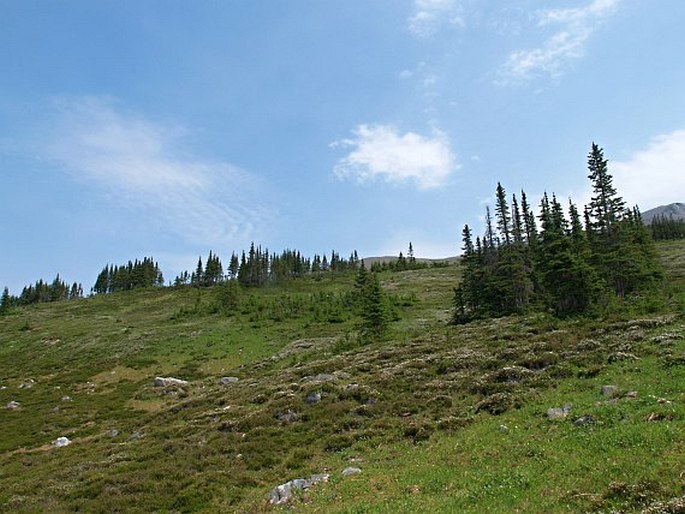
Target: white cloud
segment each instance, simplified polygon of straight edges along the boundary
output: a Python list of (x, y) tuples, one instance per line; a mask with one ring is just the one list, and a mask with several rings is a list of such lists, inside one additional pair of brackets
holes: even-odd
[(115, 207), (128, 209), (143, 217), (147, 225), (154, 225), (162, 231), (180, 236), (186, 241), (203, 245), (224, 245), (234, 241), (245, 241), (267, 213), (254, 207), (253, 199), (257, 189), (256, 182), (248, 173), (226, 162), (207, 160), (191, 154), (184, 154), (180, 149), (187, 131), (181, 127), (152, 121), (134, 113), (123, 111), (113, 100), (96, 97), (61, 100), (58, 106), (59, 112), (52, 136), (43, 150), (47, 157), (63, 166), (75, 179), (95, 187), (97, 193), (105, 196)]
[(685, 202), (685, 130), (677, 130), (670, 133), (657, 136), (651, 139), (646, 149), (636, 152), (626, 161), (609, 162), (609, 170), (614, 178), (614, 183), (619, 193), (629, 205), (638, 204), (642, 210), (647, 210), (656, 206), (676, 202)]
[(559, 27), (540, 47), (526, 50), (519, 50), (511, 53), (506, 62), (500, 70), (500, 75), (504, 82), (524, 82), (541, 75), (560, 76), (568, 64), (584, 55), (586, 44), (601, 20), (615, 11), (620, 0), (595, 0), (590, 4), (579, 8), (557, 9), (538, 11), (535, 16), (538, 26), (558, 25)]
[(463, 10), (456, 0), (414, 0), (414, 8), (412, 14), (408, 20), (408, 27), (410, 32), (415, 36), (421, 38), (428, 38), (434, 35), (444, 27), (463, 27), (465, 23), (463, 16)]
[(431, 139), (412, 132), (401, 134), (392, 126), (382, 125), (360, 125), (353, 131), (355, 138), (334, 142), (333, 147), (351, 147), (352, 151), (335, 165), (334, 172), (339, 178), (356, 179), (360, 183), (379, 178), (392, 183), (414, 182), (419, 189), (435, 188), (444, 184), (449, 176), (457, 167), (453, 153), (445, 136), (437, 130)]

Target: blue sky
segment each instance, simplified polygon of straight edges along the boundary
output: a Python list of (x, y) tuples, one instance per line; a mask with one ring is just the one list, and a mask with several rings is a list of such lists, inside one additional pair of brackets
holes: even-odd
[(593, 140), (604, 148), (616, 186), (627, 202), (648, 208), (685, 199), (685, 68), (683, 64), (685, 1), (571, 0), (560, 1), (406, 0), (177, 1), (173, 0), (4, 0), (0, 15), (0, 284), (17, 294), (24, 285), (58, 274), (89, 289), (102, 266), (154, 255), (169, 280), (212, 250), (225, 260), (254, 241), (273, 251), (294, 247), (308, 255), (336, 250), (345, 255), (356, 249), (362, 256), (400, 253), (412, 242), (418, 257), (443, 257), (459, 253), (461, 227), (466, 222), (480, 230), (483, 212), (499, 180), (510, 194), (523, 188), (534, 199), (545, 190), (582, 204), (589, 198), (585, 160)]

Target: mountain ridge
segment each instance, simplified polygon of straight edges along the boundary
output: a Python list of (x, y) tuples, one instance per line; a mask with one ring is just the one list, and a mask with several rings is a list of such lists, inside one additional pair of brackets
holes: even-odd
[(674, 203), (657, 206), (642, 213), (642, 218), (645, 224), (649, 224), (657, 217), (663, 215), (668, 218), (671, 217), (674, 219), (685, 219), (685, 203), (681, 202), (674, 202)]

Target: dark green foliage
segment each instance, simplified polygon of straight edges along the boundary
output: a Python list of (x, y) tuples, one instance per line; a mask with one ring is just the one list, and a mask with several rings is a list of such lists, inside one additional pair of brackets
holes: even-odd
[(637, 209), (628, 210), (613, 186), (601, 148), (593, 144), (588, 160), (594, 195), (584, 210), (584, 227), (577, 206), (569, 201), (568, 220), (561, 205), (553, 194), (551, 201), (545, 192), (541, 202), (539, 218), (542, 227), (539, 233), (526, 196), (522, 191), (520, 209), (516, 196), (512, 197), (510, 211), (504, 188), (498, 182), (496, 193), (496, 232), (489, 208), (486, 209), (485, 234), (473, 243), (471, 229), (466, 225), (462, 233), (463, 249), (463, 280), (454, 297), (455, 308), (453, 322), (461, 323), (477, 318), (523, 313), (542, 306), (559, 316), (583, 313), (603, 303), (612, 295), (622, 298), (644, 290), (662, 279), (652, 240)]
[(11, 307), (39, 303), (53, 302), (79, 298), (83, 297), (83, 289), (81, 284), (74, 283), (70, 286), (60, 278), (59, 273), (52, 282), (48, 283), (40, 278), (35, 284), (24, 287), (19, 297), (15, 297), (10, 294), (6, 287), (0, 305), (0, 312), (7, 312)]
[(16, 303), (16, 299), (11, 296), (7, 287), (5, 287), (3, 291), (2, 296), (0, 299), (0, 315), (7, 313)]
[(364, 266), (361, 266), (357, 274), (355, 285), (356, 304), (361, 320), (359, 327), (362, 337), (372, 340), (377, 340), (381, 338), (387, 330), (390, 316), (389, 313), (388, 300), (381, 287), (377, 274), (366, 270)]
[(111, 265), (105, 266), (98, 276), (92, 290), (94, 293), (101, 294), (147, 287), (161, 286), (164, 284), (163, 275), (154, 259), (145, 257), (142, 261), (135, 260), (135, 262), (129, 261), (126, 265), (117, 266)]
[(662, 214), (653, 219), (650, 224), (649, 227), (652, 237), (656, 241), (665, 240), (685, 239), (685, 219), (675, 219), (672, 217), (667, 217)]

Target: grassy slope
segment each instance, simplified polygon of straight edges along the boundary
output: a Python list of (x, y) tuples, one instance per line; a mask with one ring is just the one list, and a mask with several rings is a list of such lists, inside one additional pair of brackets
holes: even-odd
[[(332, 480), (313, 489), (301, 510), (319, 512), (539, 511), (638, 510), (649, 503), (683, 494), (685, 439), (685, 332), (682, 309), (685, 276), (685, 245), (680, 241), (659, 246), (670, 275), (671, 294), (682, 312), (635, 314), (634, 319), (558, 321), (542, 316), (503, 319), (457, 327), (447, 326), (452, 287), (458, 279), (456, 267), (383, 275), (385, 290), (417, 300), (404, 302), (387, 341), (359, 347), (353, 335), (354, 319), (347, 313), (334, 316), (336, 295), (352, 287), (353, 276), (301, 280), (282, 288), (246, 292), (242, 312), (229, 316), (209, 313), (216, 291), (143, 291), (26, 308), (0, 320), (0, 407), (15, 399), (22, 408), (0, 411), (0, 510), (23, 511), (258, 511), (267, 509), (265, 495), (273, 485), (328, 469)], [(171, 375), (191, 380), (191, 386), (168, 395), (151, 385), (156, 375)], [(610, 384), (639, 395), (610, 403), (598, 393), (601, 384)], [(572, 403), (570, 418), (559, 423), (546, 420), (546, 409)], [(342, 479), (339, 471), (350, 465), (362, 467), (362, 474)], [(52, 449), (50, 443), (61, 435), (74, 440), (67, 448)], [(588, 413), (597, 421), (577, 428), (571, 421)], [(240, 376), (237, 384), (218, 386), (218, 376)], [(310, 405), (304, 401), (311, 392), (321, 393), (321, 403)], [(310, 379), (320, 373), (334, 374), (335, 380), (317, 382)], [(18, 387), (34, 379), (31, 388)], [(106, 434), (116, 427), (117, 437)]]

